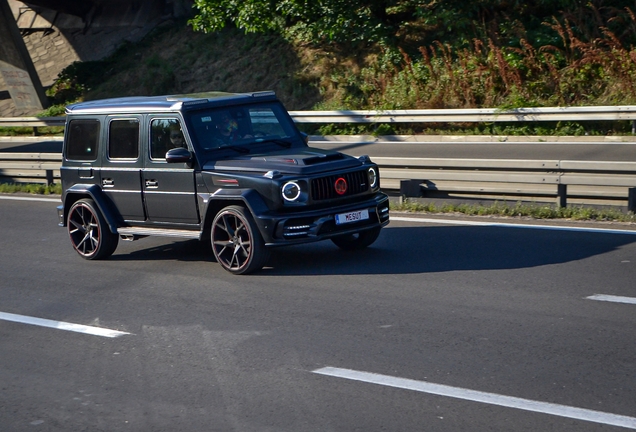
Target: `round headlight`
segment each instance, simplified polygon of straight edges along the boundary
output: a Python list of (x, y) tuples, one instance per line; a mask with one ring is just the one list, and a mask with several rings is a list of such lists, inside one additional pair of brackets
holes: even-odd
[(369, 186), (372, 188), (376, 187), (378, 182), (378, 174), (375, 168), (373, 167), (372, 167), (368, 169), (368, 174)]
[(282, 197), (287, 201), (296, 201), (300, 197), (301, 193), (301, 189), (299, 185), (294, 181), (289, 181), (283, 185), (282, 190)]

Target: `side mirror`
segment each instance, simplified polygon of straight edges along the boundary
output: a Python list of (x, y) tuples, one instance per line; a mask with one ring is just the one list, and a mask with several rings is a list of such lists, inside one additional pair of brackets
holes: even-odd
[(301, 132), (301, 136), (304, 142), (308, 145), (309, 143), (309, 135), (307, 133), (303, 132)]
[(166, 162), (171, 163), (188, 163), (192, 161), (192, 153), (186, 148), (179, 147), (171, 149), (167, 152), (165, 156)]

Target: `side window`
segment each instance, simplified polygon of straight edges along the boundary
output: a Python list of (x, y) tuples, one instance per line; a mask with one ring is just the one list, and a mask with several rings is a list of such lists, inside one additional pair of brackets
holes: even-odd
[(167, 151), (173, 148), (182, 147), (187, 148), (187, 146), (181, 126), (181, 124), (179, 120), (175, 118), (163, 118), (161, 119), (154, 119), (151, 123), (151, 149), (150, 153), (151, 159), (165, 159), (165, 155)]
[(108, 150), (108, 155), (109, 159), (137, 159), (139, 155), (139, 121), (135, 119), (118, 120), (110, 121), (109, 131)]
[(100, 126), (99, 120), (70, 120), (68, 127), (68, 133), (66, 145), (66, 158), (70, 160), (81, 160), (92, 161), (96, 159)]

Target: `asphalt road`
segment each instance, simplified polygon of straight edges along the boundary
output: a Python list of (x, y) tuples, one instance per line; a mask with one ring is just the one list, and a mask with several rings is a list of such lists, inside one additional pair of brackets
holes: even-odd
[[(587, 299), (596, 294), (636, 298), (636, 235), (632, 232), (593, 231), (470, 225), (460, 221), (398, 219), (398, 214), (369, 250), (346, 254), (327, 242), (277, 250), (267, 268), (252, 276), (234, 277), (217, 266), (207, 248), (197, 242), (150, 238), (131, 243), (123, 242), (109, 261), (85, 262), (71, 248), (65, 230), (56, 225), (55, 202), (0, 199), (0, 430), (5, 431), (479, 431), (616, 431), (636, 428), (636, 304)], [(95, 329), (124, 331), (110, 338), (90, 333)], [(24, 323), (33, 317), (52, 321)]]
[(574, 139), (570, 142), (546, 143), (517, 141), (489, 142), (469, 141), (460, 143), (450, 142), (407, 142), (379, 140), (375, 142), (354, 142), (348, 143), (328, 142), (316, 144), (320, 146), (357, 156), (365, 154), (375, 157), (430, 158), (502, 159), (517, 159), (605, 161), (636, 161), (636, 143), (632, 142), (618, 143), (581, 141)]

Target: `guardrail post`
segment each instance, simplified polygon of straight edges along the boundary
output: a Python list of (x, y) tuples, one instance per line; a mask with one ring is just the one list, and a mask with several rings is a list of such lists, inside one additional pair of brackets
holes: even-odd
[(557, 187), (557, 193), (556, 204), (558, 208), (565, 208), (567, 205), (567, 185), (565, 184), (558, 184)]
[(408, 198), (422, 197), (422, 193), (420, 185), (423, 181), (410, 179), (408, 180), (400, 180), (400, 196)]
[(628, 211), (630, 211), (636, 213), (636, 188), (629, 188), (628, 191)]
[(50, 185), (54, 183), (54, 181), (53, 170), (46, 170), (46, 179), (47, 185)]

